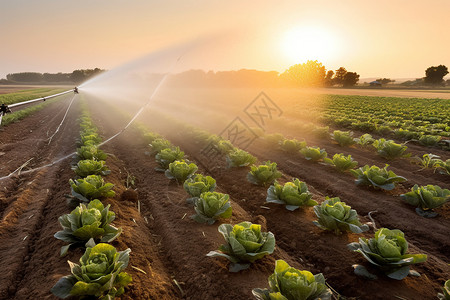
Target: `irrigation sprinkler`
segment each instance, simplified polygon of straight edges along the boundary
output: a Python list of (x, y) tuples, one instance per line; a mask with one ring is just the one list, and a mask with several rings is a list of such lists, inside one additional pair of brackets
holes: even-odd
[(7, 113), (12, 113), (11, 108), (40, 101), (45, 101), (48, 99), (52, 98), (66, 94), (73, 92), (77, 94), (78, 94), (78, 89), (76, 86), (75, 88), (67, 91), (48, 96), (38, 98), (21, 102), (15, 103), (10, 105), (2, 104), (1, 103), (0, 110), (0, 124), (1, 126), (3, 116)]

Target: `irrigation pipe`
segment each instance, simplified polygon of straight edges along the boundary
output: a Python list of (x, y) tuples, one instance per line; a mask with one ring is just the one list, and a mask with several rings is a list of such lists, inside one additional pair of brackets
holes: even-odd
[(74, 89), (72, 89), (67, 91), (52, 95), (38, 98), (30, 100), (28, 100), (23, 102), (15, 103), (7, 106), (10, 108), (12, 108), (18, 106), (35, 102), (40, 101), (44, 101), (48, 99), (52, 98), (69, 93), (74, 92)]
[[(163, 77), (160, 81), (150, 97), (144, 104), (136, 113), (133, 117), (127, 124), (127, 125), (118, 132), (97, 146), (99, 147), (109, 142), (121, 134), (129, 127), (148, 105), (156, 94), (171, 72), (169, 70)], [(53, 166), (58, 163), (66, 159), (71, 157), (78, 152), (73, 152), (56, 160), (48, 164), (32, 169), (20, 172), (20, 174), (26, 174), (34, 172), (40, 170), (44, 168)], [(6, 176), (0, 177), (0, 181), (9, 178), (17, 172), (20, 168)], [(173, 65), (170, 70), (172, 70), (180, 60), (182, 56), (180, 56)], [(58, 94), (51, 96), (61, 95), (67, 93), (75, 91), (72, 90)], [(28, 101), (36, 101), (43, 100), (42, 99), (37, 99), (26, 101), (27, 103), (31, 103)], [(19, 104), (26, 104), (23, 102)], [(45, 98), (48, 99), (50, 96)], [(68, 109), (65, 113), (67, 114)]]
[(68, 107), (61, 122), (58, 126), (54, 133), (50, 136), (48, 140), (49, 140), (48, 145), (51, 143), (52, 139), (57, 133), (65, 120), (69, 110), (72, 105), (73, 102), (77, 94), (74, 94)]

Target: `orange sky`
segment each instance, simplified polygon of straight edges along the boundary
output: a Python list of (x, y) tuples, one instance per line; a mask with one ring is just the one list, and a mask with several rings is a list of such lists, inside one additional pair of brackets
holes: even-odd
[[(450, 17), (450, 0), (370, 1), (363, 0), (269, 1), (226, 1), (204, 0), (193, 1), (107, 0), (42, 0), (36, 1), (16, 0), (12, 1), (0, 0), (0, 78), (4, 78), (7, 73), (26, 71), (49, 72), (70, 72), (75, 69), (99, 67), (109, 69), (159, 49), (207, 35), (212, 38), (209, 43), (195, 48), (197, 58), (185, 63), (186, 67), (220, 70), (247, 68), (282, 71), (291, 65), (315, 58), (312, 53), (317, 53), (318, 59), (330, 70), (344, 65), (348, 70), (358, 72), (362, 78), (383, 76), (392, 78), (423, 77), (425, 69), (432, 65), (446, 64), (450, 68)], [(322, 32), (321, 43), (311, 48), (306, 48), (294, 58), (286, 53), (286, 34), (295, 28), (303, 32)], [(295, 43), (301, 45), (304, 37), (300, 36)]]

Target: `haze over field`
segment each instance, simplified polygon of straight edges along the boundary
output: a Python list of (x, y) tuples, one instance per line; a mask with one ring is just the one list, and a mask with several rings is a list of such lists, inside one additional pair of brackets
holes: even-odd
[(183, 65), (186, 69), (225, 70), (250, 69), (283, 71), (291, 65), (317, 59), (328, 69), (335, 70), (342, 66), (359, 74), (364, 78), (371, 77), (404, 78), (423, 77), (426, 67), (442, 64), (449, 65), (450, 36), (444, 32), (450, 25), (447, 14), (450, 10), (450, 2), (445, 0), (424, 1), (391, 1), (383, 0), (375, 2), (350, 0), (338, 1), (284, 1), (280, 3), (273, 1), (164, 1), (158, 2), (141, 0), (129, 2), (119, 1), (49, 1), (12, 1), (0, 0), (0, 25), (2, 29), (2, 45), (0, 49), (0, 79), (9, 73), (30, 71), (41, 72), (70, 72), (75, 69), (96, 67), (109, 69), (161, 49), (207, 37), (208, 41), (195, 49), (193, 57)]

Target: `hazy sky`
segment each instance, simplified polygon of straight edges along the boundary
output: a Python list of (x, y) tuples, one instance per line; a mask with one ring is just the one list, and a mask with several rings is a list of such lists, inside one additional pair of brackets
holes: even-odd
[(8, 73), (27, 71), (48, 72), (69, 72), (81, 68), (102, 68), (109, 69), (162, 48), (192, 40), (200, 36), (207, 35), (213, 39), (206, 45), (195, 48), (197, 58), (185, 65), (194, 68), (224, 70), (245, 68), (282, 71), (291, 65), (311, 59), (318, 59), (329, 69), (336, 69), (341, 66), (360, 74), (362, 78), (383, 76), (392, 78), (423, 77), (425, 68), (434, 65), (444, 64), (450, 67), (450, 0), (380, 0), (376, 1), (352, 0), (235, 1), (201, 0), (195, 1), (153, 0), (38, 0), (0, 0), (0, 79)]

